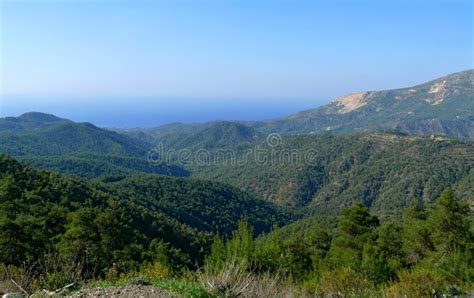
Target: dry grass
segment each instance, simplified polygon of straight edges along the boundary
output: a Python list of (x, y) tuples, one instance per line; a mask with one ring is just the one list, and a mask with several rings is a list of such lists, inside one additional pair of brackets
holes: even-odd
[(289, 286), (276, 274), (271, 275), (270, 273), (261, 274), (257, 274), (248, 270), (248, 264), (246, 261), (233, 258), (218, 268), (205, 268), (197, 273), (197, 281), (211, 293), (218, 296), (231, 297), (301, 297), (301, 295), (296, 295), (293, 288)]

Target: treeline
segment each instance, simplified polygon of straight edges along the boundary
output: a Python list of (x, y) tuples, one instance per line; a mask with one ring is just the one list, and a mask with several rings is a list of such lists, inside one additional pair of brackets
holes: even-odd
[(300, 232), (300, 234), (287, 237), (278, 230), (252, 241), (252, 228), (246, 221), (242, 221), (232, 239), (226, 242), (218, 238), (214, 240), (211, 255), (205, 260), (208, 271), (229, 270), (229, 265), (239, 260), (247, 271), (257, 275), (270, 273), (274, 276), (278, 276), (289, 285), (297, 288), (301, 293), (325, 295), (348, 296), (372, 295), (379, 296), (385, 294), (400, 297), (404, 295), (411, 297), (429, 297), (435, 293), (451, 295), (472, 293), (474, 286), (474, 261), (473, 222), (467, 206), (462, 204), (455, 198), (451, 189), (446, 189), (434, 205), (424, 208), (416, 203), (405, 209), (402, 221), (388, 221), (382, 222), (361, 204), (355, 204), (350, 208), (344, 210), (335, 233), (331, 234), (322, 227)]

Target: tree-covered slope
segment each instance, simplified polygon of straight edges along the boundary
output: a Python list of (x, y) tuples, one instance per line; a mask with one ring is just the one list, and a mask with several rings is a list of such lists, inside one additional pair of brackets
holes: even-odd
[(154, 252), (162, 245), (168, 247), (169, 257), (182, 264), (192, 265), (202, 260), (212, 233), (229, 236), (241, 218), (245, 217), (259, 228), (257, 232), (269, 231), (272, 226), (287, 223), (290, 216), (271, 205), (234, 188), (215, 183), (183, 178), (172, 178), (153, 175), (134, 176), (113, 182), (109, 181), (96, 184), (73, 178), (68, 178), (22, 165), (12, 158), (5, 155), (0, 155), (0, 258), (0, 263), (13, 264), (40, 259), (47, 253), (56, 253), (66, 258), (81, 257), (80, 261), (90, 262), (86, 270), (104, 270), (114, 263), (127, 267), (156, 257)]
[(127, 175), (133, 173), (156, 173), (175, 176), (187, 176), (188, 172), (181, 167), (170, 165), (165, 163), (153, 164), (148, 161), (149, 151), (152, 145), (145, 140), (134, 139), (119, 133), (99, 128), (89, 123), (77, 123), (48, 114), (34, 112), (15, 117), (0, 118), (0, 152), (14, 156), (39, 168), (86, 178)]
[[(465, 142), (444, 138), (429, 138), (391, 134), (358, 134), (335, 136), (318, 136), (304, 135), (283, 137), (281, 144), (275, 148), (263, 144), (245, 159), (246, 163), (234, 164), (222, 162), (205, 166), (190, 168), (194, 175), (230, 184), (259, 195), (267, 200), (280, 204), (300, 207), (309, 206), (318, 212), (334, 212), (348, 206), (354, 201), (361, 201), (366, 205), (382, 212), (396, 212), (407, 206), (408, 202), (414, 199), (427, 202), (433, 201), (445, 187), (464, 182), (474, 165), (474, 146), (472, 142)], [(265, 163), (255, 158), (256, 150), (265, 150), (268, 159)]]
[(209, 239), (208, 235), (179, 222), (161, 211), (148, 209), (131, 199), (119, 199), (82, 180), (67, 178), (21, 165), (16, 160), (4, 155), (0, 155), (0, 248), (0, 263), (21, 265), (19, 264), (41, 260), (48, 254), (58, 254), (71, 261), (82, 262), (88, 272), (98, 272), (110, 266), (115, 262), (124, 267), (132, 266), (136, 262), (140, 262), (154, 258), (154, 252), (161, 243), (170, 246), (170, 252), (181, 262), (190, 262), (201, 257), (200, 252)]
[(147, 158), (131, 157), (124, 157), (111, 155), (89, 154), (80, 154), (61, 156), (21, 156), (17, 159), (38, 168), (57, 172), (62, 174), (71, 175), (83, 178), (91, 179), (95, 178), (102, 179), (112, 179), (138, 173), (151, 173), (172, 176), (183, 177), (190, 176), (190, 172), (179, 166), (169, 165), (165, 163), (153, 164)]
[(262, 134), (247, 126), (233, 122), (221, 121), (220, 121), (207, 124), (202, 128), (187, 134), (176, 134), (176, 136), (168, 135), (157, 140), (164, 143), (165, 147), (181, 149), (187, 148), (188, 149), (206, 149), (210, 150), (218, 148), (229, 148), (237, 145), (242, 146), (246, 144), (255, 144), (258, 140), (262, 138)]
[(164, 149), (176, 149), (174, 150), (187, 149), (192, 150), (205, 149), (209, 150), (227, 148), (234, 148), (237, 146), (243, 147), (254, 144), (263, 138), (263, 134), (252, 128), (243, 124), (227, 121), (215, 121), (199, 124), (186, 124), (178, 123), (165, 125), (154, 128), (126, 130), (116, 130), (119, 132), (138, 140), (144, 139), (149, 141), (156, 145), (162, 145)]
[(200, 230), (228, 236), (237, 228), (237, 222), (242, 218), (246, 218), (255, 228), (256, 234), (268, 231), (275, 225), (280, 226), (289, 222), (291, 218), (289, 214), (271, 203), (267, 202), (233, 187), (219, 183), (199, 179), (187, 178), (189, 179), (151, 175), (133, 175), (118, 181), (112, 181), (101, 185), (103, 190), (123, 199), (132, 199), (152, 210), (159, 210), (188, 225)]
[(53, 124), (64, 123), (68, 123), (72, 121), (60, 118), (53, 115), (44, 113), (36, 112), (30, 112), (22, 114), (18, 117), (10, 117), (0, 118), (0, 131), (17, 132), (21, 131), (30, 130), (40, 129)]
[(305, 111), (279, 119), (273, 121), (248, 123), (254, 127), (267, 132), (294, 133), (315, 133), (319, 134), (347, 132), (352, 131), (379, 131), (392, 129), (411, 134), (428, 135), (444, 135), (457, 137), (463, 139), (474, 139), (474, 69), (449, 75), (420, 85), (407, 88), (379, 91), (359, 92), (336, 98), (328, 104), (318, 108)]
[(68, 121), (60, 121), (38, 127), (25, 129), (20, 131), (0, 130), (0, 152), (16, 156), (33, 155), (62, 155), (80, 153), (92, 153), (140, 157), (141, 156), (146, 156), (146, 149), (144, 144), (139, 144), (127, 137), (114, 132), (101, 129), (89, 123), (76, 123)]

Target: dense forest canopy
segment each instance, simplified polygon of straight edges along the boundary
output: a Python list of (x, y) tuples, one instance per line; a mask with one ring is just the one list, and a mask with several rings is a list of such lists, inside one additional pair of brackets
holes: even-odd
[(82, 262), (86, 256), (80, 254), (93, 251), (94, 257), (84, 264), (87, 272), (98, 274), (115, 263), (123, 270), (132, 268), (145, 261), (153, 260), (153, 251), (162, 244), (168, 247), (171, 259), (178, 264), (192, 266), (201, 262), (213, 234), (227, 237), (236, 229), (238, 221), (244, 217), (258, 228), (258, 233), (269, 230), (273, 227), (287, 223), (291, 217), (288, 213), (236, 189), (218, 183), (150, 175), (146, 176), (134, 176), (114, 182), (93, 183), (74, 178), (68, 178), (22, 165), (9, 156), (2, 155), (0, 159), (1, 202), (0, 223), (1, 262), (20, 266), (23, 261), (32, 262), (41, 258), (47, 253), (56, 253), (65, 258), (76, 258)]

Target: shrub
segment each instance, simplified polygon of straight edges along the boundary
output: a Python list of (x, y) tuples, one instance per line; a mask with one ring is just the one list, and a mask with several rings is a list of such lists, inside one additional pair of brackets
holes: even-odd
[(159, 262), (155, 261), (155, 262), (144, 265), (141, 269), (141, 274), (149, 278), (149, 279), (156, 280), (171, 276), (171, 272), (172, 274), (170, 267)]
[(354, 295), (359, 296), (373, 288), (372, 284), (363, 276), (349, 268), (341, 268), (335, 270), (324, 272), (321, 279), (318, 287), (318, 291), (322, 295), (341, 297), (350, 296)]
[(444, 287), (443, 278), (436, 271), (423, 268), (416, 268), (410, 271), (408, 270), (399, 271), (398, 275), (399, 281), (391, 285), (387, 291), (388, 297), (399, 297), (403, 296), (414, 297), (431, 297), (435, 293), (441, 293)]

